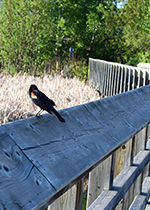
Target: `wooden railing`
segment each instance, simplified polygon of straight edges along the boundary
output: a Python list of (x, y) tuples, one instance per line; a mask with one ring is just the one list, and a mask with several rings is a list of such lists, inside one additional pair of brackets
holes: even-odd
[(103, 60), (89, 58), (89, 80), (92, 85), (103, 94), (106, 96), (110, 96), (114, 95), (131, 90), (150, 84), (150, 69), (138, 68), (139, 67), (130, 66), (112, 62), (108, 62)]
[(47, 114), (42, 115), (42, 118), (33, 117), (0, 126), (0, 209), (26, 210), (37, 209), (43, 210), (50, 204), (49, 209), (81, 210), (82, 205), (84, 177), (89, 174), (89, 182), (87, 196), (87, 210), (106, 209), (133, 209), (136, 204), (136, 210), (145, 206), (150, 192), (150, 174), (149, 170), (150, 152), (150, 127), (149, 123), (150, 119), (150, 86), (145, 86), (140, 88), (110, 97), (89, 103), (61, 110), (60, 113), (66, 121), (66, 123), (60, 123), (55, 116)]

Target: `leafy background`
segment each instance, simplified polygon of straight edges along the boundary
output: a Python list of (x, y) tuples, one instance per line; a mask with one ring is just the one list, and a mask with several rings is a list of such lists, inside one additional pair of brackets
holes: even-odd
[[(2, 72), (7, 72), (14, 74), (20, 71), (35, 75), (41, 75), (44, 73), (54, 73), (62, 71), (68, 76), (78, 76), (83, 80), (87, 80), (88, 70), (88, 57), (103, 59), (136, 66), (140, 62), (150, 62), (150, 26), (149, 22), (150, 16), (150, 2), (147, 0), (135, 0), (121, 1), (121, 4), (116, 0), (112, 1), (104, 0), (60, 0), (27, 0), (23, 1), (17, 0), (0, 0), (0, 68)], [(74, 57), (71, 61), (68, 55), (70, 46), (74, 48)], [(118, 5), (124, 5), (118, 7)]]

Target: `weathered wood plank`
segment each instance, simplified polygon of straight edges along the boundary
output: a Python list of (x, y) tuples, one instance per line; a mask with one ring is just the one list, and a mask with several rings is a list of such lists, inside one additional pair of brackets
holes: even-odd
[(130, 89), (131, 81), (131, 68), (128, 68), (128, 80), (127, 87), (127, 91), (128, 91), (132, 90)]
[(119, 93), (122, 93), (123, 91), (122, 92), (123, 88), (123, 82), (124, 84), (123, 78), (124, 72), (122, 68), (121, 67), (120, 65), (120, 71), (121, 69), (120, 73), (120, 77), (121, 75), (120, 80), (120, 88)]
[(150, 196), (149, 199), (146, 205), (145, 210), (150, 210)]
[(105, 96), (107, 94), (108, 90), (108, 85), (107, 87), (108, 83), (107, 80), (108, 82), (108, 75), (109, 77), (108, 73), (109, 71), (108, 66), (105, 62), (104, 64), (104, 72), (103, 70), (104, 77), (103, 84), (104, 88), (104, 92), (103, 92)]
[(108, 87), (108, 96), (111, 96), (111, 87), (112, 73), (112, 65), (108, 65), (109, 73), (107, 79), (108, 77), (108, 85), (107, 83)]
[(68, 191), (63, 194), (58, 198), (50, 205), (49, 204), (48, 210), (70, 210), (68, 209), (73, 210), (75, 210), (76, 198), (77, 188), (75, 184), (73, 187), (68, 190)]
[(121, 70), (119, 65), (118, 68), (118, 73), (117, 80), (116, 93), (117, 95), (119, 92), (120, 84)]
[(117, 73), (118, 69), (117, 71), (118, 67), (119, 66), (115, 66), (114, 69), (114, 81), (113, 94), (114, 96), (116, 94), (116, 90), (117, 82)]
[(103, 74), (102, 63), (98, 63), (98, 69), (100, 73), (99, 77), (100, 75), (99, 80), (100, 82), (101, 80), (100, 85), (100, 92), (102, 95), (103, 91), (103, 82), (102, 84), (103, 78)]
[(123, 88), (123, 92), (127, 91), (127, 85), (128, 73), (128, 69), (126, 68), (124, 68), (124, 81)]
[[(106, 76), (107, 74), (107, 79), (98, 79), (95, 75), (95, 70), (94, 68), (90, 68), (90, 71), (92, 71), (89, 76), (89, 80), (92, 81), (93, 85), (95, 84), (94, 80), (98, 83), (103, 83), (103, 94), (109, 96), (114, 94), (112, 93), (114, 92), (110, 91), (110, 87), (112, 87), (112, 81), (113, 77), (110, 80), (109, 77), (112, 73), (113, 75), (114, 68), (117, 68), (118, 66), (118, 78), (116, 78), (116, 81), (113, 81), (114, 85), (116, 82), (118, 85), (118, 91), (115, 92), (121, 93), (125, 91), (137, 88), (141, 86), (149, 85), (150, 83), (149, 79), (150, 77), (150, 70), (148, 69), (139, 68), (131, 66), (121, 64), (112, 62), (108, 62), (103, 60), (89, 58), (89, 62), (89, 66), (93, 66), (91, 64), (95, 63), (99, 63), (103, 65), (102, 71), (103, 71)], [(111, 69), (108, 75), (107, 70), (108, 69), (110, 69), (111, 67), (112, 71)], [(104, 67), (107, 66), (107, 69)]]
[(87, 205), (86, 203), (87, 209), (91, 204), (98, 196), (101, 193), (105, 190), (109, 190), (110, 186), (111, 167), (111, 156), (110, 156), (98, 166), (89, 173), (88, 194), (87, 192)]
[(112, 71), (111, 84), (111, 91), (110, 95), (112, 96), (113, 94), (114, 86), (115, 72), (115, 66), (112, 65)]
[[(102, 87), (102, 93), (104, 94), (105, 89), (104, 88), (104, 84), (105, 74), (104, 67), (104, 63), (100, 63), (102, 64), (102, 71), (101, 69), (102, 73), (102, 81), (101, 79)], [(92, 78), (91, 79), (92, 81)]]
[[(40, 118), (34, 117), (10, 123), (0, 126), (0, 140), (3, 132), (10, 137), (34, 168), (38, 170), (40, 174), (44, 177), (47, 182), (48, 186), (52, 186), (48, 192), (49, 195), (47, 197), (47, 189), (45, 184), (41, 191), (43, 203), (40, 205), (37, 203), (31, 204), (40, 209), (49, 204), (71, 187), (94, 168), (116, 150), (127, 142), (140, 130), (148, 124), (150, 113), (150, 107), (147, 105), (150, 104), (150, 86), (145, 86), (145, 87), (118, 95), (82, 105), (73, 107), (59, 111), (61, 115), (65, 118), (66, 123), (62, 123), (53, 115), (45, 114)], [(0, 197), (3, 192), (3, 188), (0, 187)], [(18, 203), (22, 202), (21, 198), (17, 197)], [(28, 189), (24, 190), (24, 194), (28, 194)]]
[(88, 209), (89, 210), (97, 210), (99, 209), (104, 210), (102, 209), (109, 210), (114, 209), (121, 199), (126, 193), (130, 187), (134, 182), (137, 178), (138, 176), (143, 170), (149, 161), (150, 157), (150, 152), (148, 151), (140, 151), (134, 159), (133, 166), (126, 167), (118, 176), (114, 179), (113, 186), (111, 189), (111, 190), (103, 192), (91, 205)]
[[(8, 134), (1, 130), (0, 135), (0, 209), (8, 209), (19, 210), (32, 209), (43, 204), (46, 208), (47, 204), (46, 203), (50, 196), (55, 193), (55, 190), (47, 180), (23, 153), (20, 149), (14, 142)], [(45, 202), (45, 204), (42, 203)]]
[(129, 209), (130, 210), (141, 210), (145, 208), (147, 201), (150, 195), (150, 177), (146, 177), (142, 185), (142, 187), (141, 194), (136, 196), (132, 204)]

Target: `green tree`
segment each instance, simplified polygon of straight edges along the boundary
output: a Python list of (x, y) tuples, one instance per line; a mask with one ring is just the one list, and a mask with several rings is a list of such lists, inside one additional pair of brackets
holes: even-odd
[(117, 50), (121, 48), (121, 39), (119, 38), (121, 31), (119, 27), (120, 21), (118, 18), (120, 14), (119, 10), (113, 2), (117, 3), (117, 1), (102, 1), (95, 0), (73, 1), (63, 0), (61, 6), (60, 13), (61, 21), (61, 25), (59, 25), (59, 30), (64, 39), (68, 39), (68, 46), (71, 46), (75, 48), (75, 53), (79, 56), (86, 59), (90, 56), (92, 57), (110, 60), (115, 60), (115, 57), (121, 56), (117, 54), (121, 51)]
[(0, 56), (4, 63), (4, 67), (12, 72), (13, 70), (18, 71), (22, 70), (31, 72), (37, 74), (36, 70), (43, 67), (45, 63), (54, 53), (55, 46), (52, 41), (56, 39), (55, 37), (56, 35), (54, 32), (56, 29), (52, 19), (56, 17), (53, 14), (53, 6), (52, 6), (54, 2), (50, 1), (51, 2), (41, 0), (31, 1), (7, 0), (1, 1), (0, 14), (0, 38), (1, 36), (0, 45)]
[[(69, 47), (74, 47), (76, 57), (79, 58), (88, 60), (89, 57), (97, 58), (115, 61), (120, 61), (120, 58), (124, 52), (124, 46), (122, 40), (122, 21), (120, 17), (122, 11), (116, 7), (117, 0), (112, 1), (108, 0), (60, 0), (34, 0), (30, 1), (26, 0), (25, 1), (15, 0), (1, 0), (0, 15), (0, 38), (1, 36), (0, 45), (0, 58), (4, 63), (5, 68), (10, 71), (20, 71), (20, 70), (36, 74), (36, 75), (43, 71), (49, 60), (55, 57), (61, 57), (61, 59), (67, 58)], [(76, 73), (78, 68), (74, 68)], [(64, 45), (64, 40), (66, 40)]]
[(137, 65), (137, 63), (142, 62), (150, 62), (150, 26), (149, 22), (150, 16), (150, 4), (148, 0), (128, 0), (128, 3), (124, 5), (124, 7), (122, 10), (122, 17), (124, 29), (123, 32), (123, 37), (125, 41), (124, 43), (126, 49), (126, 53), (124, 57), (127, 63), (130, 64)]

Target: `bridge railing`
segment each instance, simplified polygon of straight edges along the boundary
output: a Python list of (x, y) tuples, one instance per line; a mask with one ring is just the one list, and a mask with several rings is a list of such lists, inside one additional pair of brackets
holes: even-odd
[(134, 205), (138, 207), (145, 206), (150, 192), (149, 181), (150, 143), (150, 128), (149, 124), (150, 118), (150, 86), (145, 86), (140, 88), (96, 101), (58, 111), (67, 122), (61, 123), (54, 115), (44, 114), (41, 118), (33, 117), (6, 124), (0, 126), (0, 209), (26, 210), (31, 209), (36, 209), (43, 210), (49, 205), (50, 210), (60, 209), (71, 210), (81, 210), (83, 194), (83, 180), (85, 176), (89, 174), (89, 183), (87, 195), (87, 206), (88, 210), (105, 209), (113, 209), (121, 204), (121, 209), (133, 209)]
[(89, 58), (89, 80), (92, 85), (93, 86), (103, 94), (106, 96), (110, 96), (114, 95), (131, 90), (150, 84), (150, 69), (138, 68), (139, 67), (130, 66), (112, 62), (108, 62), (103, 60)]

